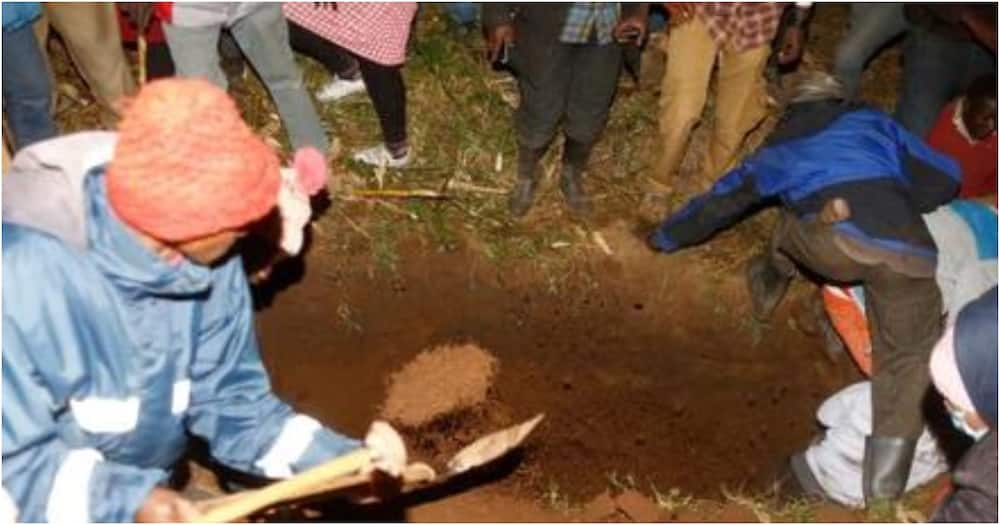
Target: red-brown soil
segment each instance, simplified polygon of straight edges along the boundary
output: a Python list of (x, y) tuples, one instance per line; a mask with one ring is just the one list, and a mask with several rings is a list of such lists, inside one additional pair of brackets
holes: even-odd
[[(462, 487), (495, 499), (501, 495), (536, 502), (545, 491), (579, 507), (612, 485), (611, 480), (626, 480), (644, 493), (676, 487), (702, 497), (719, 497), (721, 486), (764, 490), (782, 470), (786, 457), (804, 445), (815, 430), (814, 411), (823, 398), (858, 376), (847, 363), (831, 363), (821, 356), (820, 343), (792, 328), (790, 313), (807, 288), (797, 289), (767, 327), (751, 323), (739, 268), (720, 277), (705, 270), (696, 250), (673, 256), (653, 255), (620, 224), (602, 232), (615, 252), (611, 257), (596, 249), (587, 255), (587, 268), (560, 281), (557, 291), (547, 285), (552, 279), (529, 260), (511, 262), (500, 268), (467, 251), (443, 253), (423, 249), (416, 241), (402, 244), (398, 275), (369, 271), (367, 256), (333, 258), (320, 249), (310, 252), (301, 281), (277, 293), (258, 315), (263, 354), (277, 391), (300, 409), (349, 434), (361, 435), (385, 398), (387, 379), (426, 348), (454, 342), (476, 341), (495, 355), (504, 371), (497, 376), (488, 412), (441, 423), (406, 437), (419, 456), (440, 457), (477, 436), (542, 412), (548, 415), (521, 453), (488, 475), (483, 485)], [(430, 502), (413, 502), (410, 519), (474, 521), (484, 518), (479, 508), (465, 516), (459, 508), (474, 496), (450, 494)], [(495, 520), (516, 519), (508, 514), (497, 514)]]
[(417, 428), (453, 413), (473, 408), (485, 402), (498, 368), (496, 358), (473, 343), (442, 345), (420, 353), (413, 360), (391, 375), (387, 387), (387, 392), (381, 415), (391, 423), (411, 428)]

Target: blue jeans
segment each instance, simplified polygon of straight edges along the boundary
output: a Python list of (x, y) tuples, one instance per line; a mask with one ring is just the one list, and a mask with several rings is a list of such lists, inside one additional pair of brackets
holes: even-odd
[(933, 125), (941, 109), (953, 98), (957, 96), (979, 75), (997, 75), (997, 68), (995, 58), (975, 42), (954, 40), (942, 37), (917, 26), (912, 26), (903, 49), (904, 66), (901, 91), (894, 117), (910, 132), (920, 137), (925, 137)]
[(853, 3), (851, 6), (849, 30), (839, 43), (835, 58), (834, 73), (844, 86), (846, 95), (850, 98), (856, 98), (862, 73), (869, 60), (884, 46), (891, 40), (905, 31), (907, 26), (902, 3)]
[(471, 26), (477, 22), (479, 14), (480, 3), (470, 2), (446, 2), (444, 5), (448, 15), (455, 24), (467, 26)]
[[(325, 152), (329, 144), (310, 96), (306, 90), (289, 44), (288, 26), (279, 4), (269, 4), (254, 11), (235, 23), (230, 30), (238, 45), (269, 91), (288, 134), (293, 148), (312, 146)], [(164, 23), (164, 29), (178, 76), (205, 78), (223, 88), (227, 88), (227, 79), (219, 64), (218, 43), (222, 26), (218, 25), (195, 27), (185, 27)]]
[(2, 73), (3, 79), (2, 90), (3, 108), (13, 136), (11, 143), (15, 151), (38, 141), (56, 136), (58, 131), (52, 118), (51, 83), (49, 72), (38, 41), (32, 29), (32, 23), (16, 29), (3, 31), (2, 40)]

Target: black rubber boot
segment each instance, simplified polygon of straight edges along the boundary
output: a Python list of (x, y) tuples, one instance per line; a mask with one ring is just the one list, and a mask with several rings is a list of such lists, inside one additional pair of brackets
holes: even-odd
[(889, 502), (899, 499), (905, 491), (916, 446), (916, 440), (896, 437), (870, 436), (866, 438), (863, 465), (863, 491), (867, 508), (879, 502)]
[(828, 498), (825, 492), (813, 473), (806, 460), (804, 452), (800, 452), (790, 457), (788, 465), (788, 470), (787, 483), (783, 483), (782, 493), (786, 500), (805, 498), (823, 500)]
[(573, 213), (583, 216), (589, 215), (591, 211), (591, 205), (583, 187), (583, 174), (591, 149), (591, 144), (586, 144), (566, 137), (564, 146), (562, 170), (560, 180), (560, 188), (568, 206)]
[(509, 196), (509, 210), (514, 217), (521, 217), (525, 215), (533, 204), (538, 182), (537, 177), (537, 170), (538, 164), (545, 152), (545, 148), (535, 149), (520, 145), (518, 153), (518, 175), (517, 180)]
[(746, 272), (748, 287), (751, 299), (751, 303), (754, 317), (760, 321), (768, 320), (787, 292), (792, 276), (784, 273), (772, 264), (769, 258), (765, 255), (759, 255), (754, 257), (748, 262)]

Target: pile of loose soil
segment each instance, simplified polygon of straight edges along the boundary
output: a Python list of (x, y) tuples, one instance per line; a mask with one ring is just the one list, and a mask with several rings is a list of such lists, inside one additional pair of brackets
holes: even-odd
[(497, 359), (493, 355), (472, 343), (453, 345), (443, 345), (424, 351), (389, 378), (386, 399), (382, 408), (382, 415), (391, 422), (410, 428), (422, 427), (441, 417), (475, 407), (486, 401), (499, 367)]

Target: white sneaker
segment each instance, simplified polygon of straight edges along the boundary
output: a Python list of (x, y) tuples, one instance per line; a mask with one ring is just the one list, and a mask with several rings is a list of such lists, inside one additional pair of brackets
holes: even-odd
[(403, 157), (394, 157), (383, 144), (375, 146), (358, 151), (352, 157), (355, 161), (378, 167), (383, 166), (389, 168), (402, 168), (409, 164), (411, 158), (411, 154), (409, 148)]
[(336, 77), (319, 89), (316, 94), (316, 98), (322, 102), (332, 102), (351, 95), (357, 93), (365, 91), (365, 84), (361, 78), (353, 80), (344, 80)]

